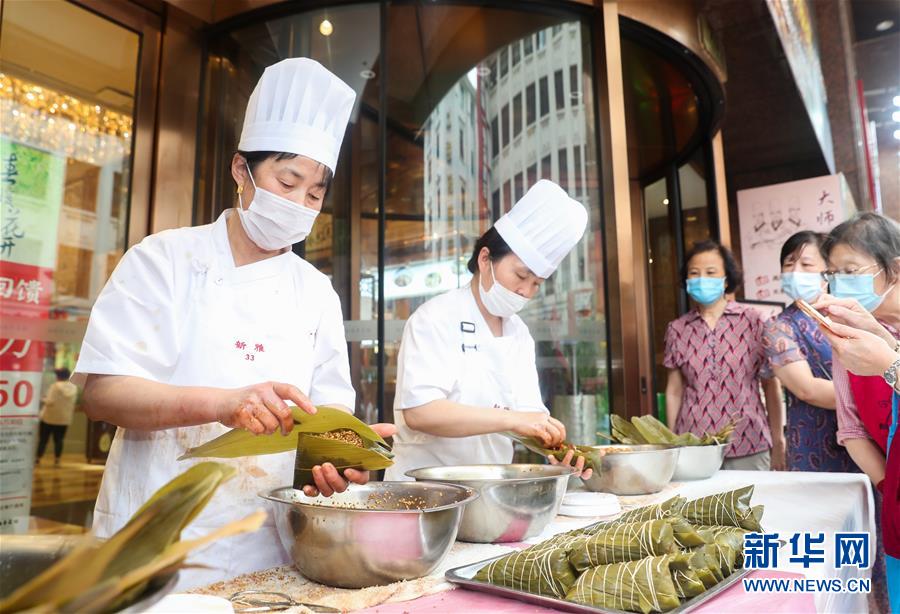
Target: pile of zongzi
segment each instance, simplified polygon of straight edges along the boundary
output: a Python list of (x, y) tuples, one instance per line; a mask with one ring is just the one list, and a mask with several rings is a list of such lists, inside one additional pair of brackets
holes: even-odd
[(269, 435), (257, 435), (242, 429), (234, 429), (202, 445), (187, 451), (179, 460), (204, 457), (231, 458), (279, 453), (296, 450), (294, 487), (299, 488), (312, 482), (312, 467), (327, 462), (333, 464), (340, 473), (349, 468), (364, 470), (377, 470), (386, 468), (392, 465), (393, 454), (384, 439), (368, 426), (348, 412), (321, 405), (315, 414), (310, 415), (297, 408), (293, 408), (294, 428), (288, 435), (284, 436), (277, 432)]
[(235, 469), (221, 463), (205, 462), (193, 466), (161, 488), (138, 510), (124, 527), (104, 542), (87, 537), (61, 559), (17, 589), (8, 597), (0, 601), (0, 612), (36, 611), (45, 612), (102, 612), (115, 611), (127, 606), (141, 596), (152, 579), (170, 574), (181, 567), (190, 552), (218, 539), (258, 529), (265, 520), (265, 512), (259, 511), (241, 520), (228, 524), (205, 536), (192, 540), (180, 540), (181, 531), (198, 515), (212, 497), (218, 486), (235, 475)]
[(759, 531), (762, 506), (750, 507), (753, 486), (689, 501), (681, 497), (630, 511), (613, 520), (557, 535), (541, 543), (494, 560), (478, 571), (476, 580), (516, 590), (570, 601), (595, 607), (644, 613), (669, 611), (712, 588), (743, 566), (743, 534), (749, 530)]

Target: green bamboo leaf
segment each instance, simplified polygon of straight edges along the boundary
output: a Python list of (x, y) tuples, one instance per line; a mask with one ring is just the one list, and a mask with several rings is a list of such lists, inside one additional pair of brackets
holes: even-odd
[(349, 468), (372, 471), (387, 468), (393, 464), (392, 459), (384, 454), (379, 446), (370, 443), (365, 447), (359, 447), (343, 441), (332, 439), (327, 439), (311, 434), (300, 434), (298, 445), (298, 450), (295, 466), (294, 487), (298, 489), (307, 484), (313, 484), (312, 471), (313, 467), (327, 462), (333, 465), (340, 473)]
[[(170, 493), (185, 486), (196, 482), (202, 478), (212, 476), (216, 481), (216, 487), (234, 476), (238, 470), (228, 465), (214, 462), (201, 462), (190, 468), (162, 487), (136, 511), (132, 518), (137, 517), (153, 504)], [(201, 501), (196, 507), (197, 514), (204, 507), (207, 501)], [(187, 520), (185, 525), (190, 523), (196, 516), (192, 515)]]
[(136, 522), (146, 513), (153, 512), (152, 520), (147, 525), (140, 538), (133, 540), (128, 549), (124, 551), (109, 565), (104, 574), (104, 579), (121, 575), (130, 570), (146, 564), (167, 547), (178, 540), (182, 531), (199, 513), (211, 498), (220, 484), (235, 474), (236, 469), (218, 463), (207, 462), (197, 464), (161, 488), (132, 518), (129, 522)]
[(637, 445), (649, 443), (635, 427), (632, 423), (615, 414), (610, 415), (613, 434), (623, 444)]
[(670, 430), (656, 418), (650, 415), (633, 417), (631, 421), (634, 427), (648, 443), (660, 445), (670, 445), (676, 440), (677, 435)]
[(118, 532), (104, 543), (88, 539), (63, 558), (16, 590), (13, 594), (0, 602), (0, 612), (10, 612), (41, 607), (53, 610), (82, 593), (89, 588), (102, 581), (104, 572), (110, 563), (128, 547), (133, 540), (140, 538), (142, 529), (153, 519), (154, 510), (147, 513)]
[[(140, 508), (124, 527), (103, 543), (88, 539), (60, 561), (25, 585), (0, 605), (0, 611), (12, 611), (34, 607), (56, 609), (65, 606), (74, 599), (98, 591), (106, 593), (116, 586), (118, 579), (134, 570), (148, 565), (179, 540), (182, 529), (193, 520), (208, 502), (219, 485), (236, 473), (234, 468), (218, 463), (205, 462), (197, 464), (162, 487)], [(116, 595), (120, 601), (140, 593), (144, 585), (130, 586), (128, 593)]]
[(170, 572), (175, 568), (182, 565), (188, 554), (201, 547), (222, 538), (258, 530), (265, 521), (267, 514), (260, 510), (244, 518), (227, 524), (214, 531), (194, 540), (179, 541), (168, 546), (150, 561), (140, 567), (129, 570), (124, 575), (116, 577), (112, 583), (106, 583), (103, 588), (91, 592), (88, 599), (80, 600), (78, 611), (94, 612), (101, 611), (115, 611), (128, 604), (121, 602), (121, 596), (137, 592), (153, 578)]
[(385, 440), (367, 425), (348, 412), (335, 408), (320, 405), (316, 414), (310, 415), (298, 408), (293, 408), (294, 428), (287, 436), (278, 432), (268, 435), (256, 435), (242, 429), (234, 429), (200, 446), (188, 450), (179, 460), (204, 457), (223, 458), (235, 458), (280, 453), (296, 450), (300, 433), (323, 433), (340, 429), (351, 429), (364, 439), (377, 445), (389, 454), (390, 449)]

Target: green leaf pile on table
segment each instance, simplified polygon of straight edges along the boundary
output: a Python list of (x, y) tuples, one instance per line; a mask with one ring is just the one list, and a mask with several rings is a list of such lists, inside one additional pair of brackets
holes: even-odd
[(204, 536), (189, 540), (181, 540), (180, 533), (203, 509), (221, 484), (235, 475), (236, 469), (220, 463), (204, 462), (191, 467), (158, 490), (132, 517), (126, 525), (107, 540), (84, 538), (63, 557), (0, 601), (0, 612), (36, 611), (43, 612), (115, 612), (139, 599), (152, 579), (170, 576), (183, 566), (188, 555), (193, 551), (221, 538), (257, 530), (264, 522), (267, 514), (261, 510), (244, 518), (227, 524)]
[(479, 570), (474, 579), (515, 590), (602, 608), (644, 613), (668, 611), (714, 587), (743, 566), (743, 538), (746, 531), (760, 531), (761, 506), (750, 507), (753, 485), (689, 501), (681, 497), (627, 512), (615, 520), (564, 533), (530, 547), (495, 560)]

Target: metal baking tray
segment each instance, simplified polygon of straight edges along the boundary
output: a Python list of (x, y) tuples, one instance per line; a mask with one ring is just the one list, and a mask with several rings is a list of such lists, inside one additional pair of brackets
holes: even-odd
[[(559, 611), (585, 613), (622, 614), (634, 614), (626, 611), (596, 608), (559, 599), (529, 593), (474, 580), (476, 573), (484, 566), (496, 560), (504, 557), (511, 553), (507, 553), (502, 555), (472, 564), (448, 570), (445, 575), (446, 579), (466, 589), (492, 594), (502, 597), (521, 601)], [(683, 603), (678, 607), (666, 613), (688, 613), (701, 604), (713, 598), (738, 582), (752, 571), (752, 569), (744, 569), (736, 571), (715, 586)]]

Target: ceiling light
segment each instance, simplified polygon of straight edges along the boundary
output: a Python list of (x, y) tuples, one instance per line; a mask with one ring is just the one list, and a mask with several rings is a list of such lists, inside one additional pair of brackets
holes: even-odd
[(892, 120), (895, 122), (900, 122), (900, 111), (894, 111), (892, 114)]
[(880, 32), (884, 32), (891, 29), (894, 24), (894, 20), (884, 20), (880, 22), (875, 26), (876, 31)]
[(333, 32), (334, 28), (332, 23), (327, 19), (323, 19), (319, 26), (319, 32), (324, 36), (330, 36)]
[(893, 102), (894, 106), (900, 107), (900, 95), (898, 95), (893, 97)]
[(894, 131), (893, 135), (896, 140), (900, 140), (900, 129), (898, 129)]
[(370, 69), (365, 69), (359, 72), (360, 76), (368, 80), (373, 79), (376, 75), (376, 73)]
[(662, 202), (664, 205), (668, 205), (669, 204), (669, 200), (668, 198), (664, 198)]

